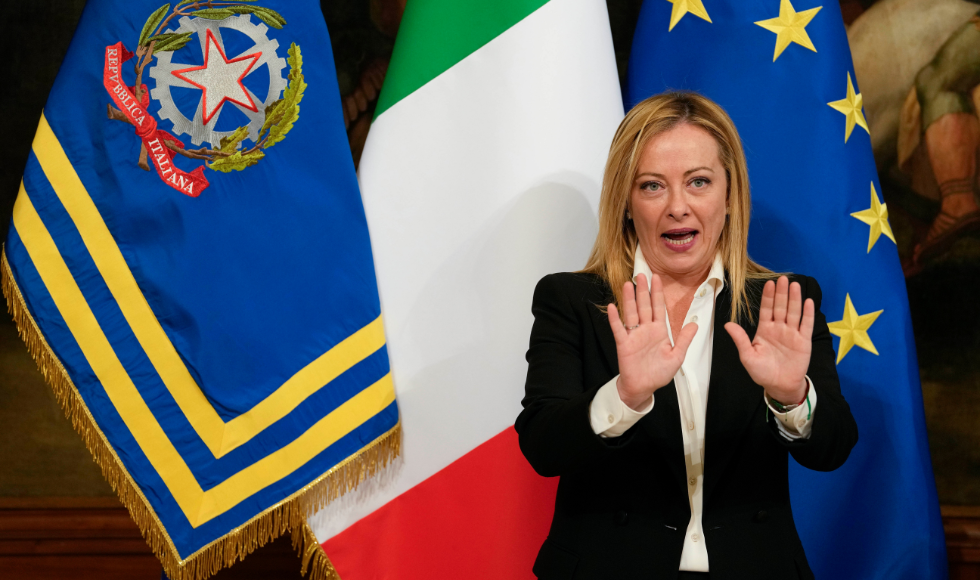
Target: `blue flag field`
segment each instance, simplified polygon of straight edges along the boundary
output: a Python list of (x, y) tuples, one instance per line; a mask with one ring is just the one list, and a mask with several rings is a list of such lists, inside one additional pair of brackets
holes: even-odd
[(303, 518), (379, 469), (399, 452), (400, 432), (367, 226), (346, 136), (329, 35), (315, 0), (201, 1), (89, 0), (44, 110), (24, 174), (2, 260), (3, 291), (24, 339), (73, 423), (172, 580), (204, 579), (283, 533), (316, 543)]
[(835, 335), (842, 391), (858, 424), (860, 439), (843, 468), (827, 474), (810, 471), (790, 462), (793, 515), (816, 578), (847, 580), (947, 578), (943, 530), (930, 462), (917, 364), (905, 283), (876, 172), (868, 130), (838, 2), (806, 0), (647, 0), (643, 6), (633, 43), (625, 101), (628, 108), (647, 97), (669, 89), (698, 91), (721, 104), (735, 121), (744, 143), (752, 186), (753, 212), (749, 249), (752, 258), (773, 270), (803, 273), (817, 278), (824, 294), (821, 309)]

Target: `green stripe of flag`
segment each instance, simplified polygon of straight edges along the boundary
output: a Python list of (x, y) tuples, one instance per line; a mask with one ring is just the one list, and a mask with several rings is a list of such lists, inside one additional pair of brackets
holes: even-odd
[(548, 0), (411, 0), (407, 4), (399, 29), (393, 54), (376, 109), (375, 117), (475, 51), (545, 4)]

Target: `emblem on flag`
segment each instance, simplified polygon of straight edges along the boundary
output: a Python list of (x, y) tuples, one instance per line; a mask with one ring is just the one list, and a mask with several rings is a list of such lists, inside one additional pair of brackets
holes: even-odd
[[(139, 36), (135, 52), (130, 52), (121, 41), (105, 48), (104, 85), (113, 102), (108, 107), (108, 118), (130, 123), (142, 142), (138, 165), (148, 171), (151, 162), (162, 180), (175, 190), (195, 198), (209, 186), (204, 168), (226, 173), (244, 170), (264, 159), (266, 150), (284, 139), (299, 117), (299, 104), (307, 87), (302, 72), (302, 54), (299, 46), (292, 42), (285, 59), (278, 55), (279, 42), (267, 37), (268, 26), (281, 30), (287, 22), (279, 13), (266, 7), (228, 2), (209, 2), (201, 9), (201, 3), (184, 0), (172, 8), (168, 2), (149, 15)], [(173, 87), (197, 89), (201, 93), (196, 110), (189, 118), (178, 108), (171, 91)], [(233, 30), (246, 36), (254, 45), (237, 56), (229, 56), (222, 38), (221, 29)], [(218, 130), (217, 123), (224, 107), (234, 107), (248, 119), (247, 123), (231, 130)], [(158, 126), (158, 120), (148, 113), (151, 98), (160, 103), (160, 120), (170, 120), (176, 133), (187, 136), (198, 149), (188, 149), (183, 141)], [(242, 81), (263, 66), (269, 71), (264, 99), (252, 92)], [(173, 57), (190, 51), (196, 38), (203, 58), (203, 65), (182, 64)], [(120, 67), (135, 57), (135, 86), (128, 86), (121, 80)], [(176, 156), (203, 162), (188, 172), (178, 168), (174, 162)], [(156, 80), (156, 88), (150, 90), (142, 82), (144, 72)], [(262, 23), (253, 23), (248, 15), (255, 15)], [(288, 62), (288, 78), (281, 77)], [(180, 26), (171, 28), (176, 17)]]

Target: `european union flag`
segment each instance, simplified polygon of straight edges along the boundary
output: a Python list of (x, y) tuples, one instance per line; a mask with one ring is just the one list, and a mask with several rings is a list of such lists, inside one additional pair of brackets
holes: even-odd
[(24, 338), (74, 424), (172, 579), (203, 579), (286, 531), (312, 537), (302, 518), (361, 481), (399, 452), (399, 429), (367, 226), (343, 124), (340, 98), (326, 26), (316, 0), (185, 0), (161, 5), (159, 0), (89, 0), (46, 106), (25, 171), (2, 261), (3, 289)]
[(642, 9), (631, 54), (626, 101), (628, 107), (651, 95), (670, 89), (699, 91), (727, 109), (743, 139), (750, 172), (754, 210), (749, 249), (752, 258), (777, 271), (801, 272), (818, 278), (823, 290), (823, 310), (837, 341), (840, 383), (859, 427), (860, 439), (843, 468), (831, 473), (812, 472), (790, 463), (793, 515), (817, 578), (850, 579), (945, 578), (947, 574), (944, 538), (928, 450), (917, 364), (904, 280), (877, 177), (868, 130), (838, 2), (808, 0), (646, 0)]

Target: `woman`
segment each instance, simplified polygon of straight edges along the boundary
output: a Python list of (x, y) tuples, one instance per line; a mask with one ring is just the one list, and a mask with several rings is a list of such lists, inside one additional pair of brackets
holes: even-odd
[(857, 439), (857, 428), (840, 390), (831, 338), (820, 305), (818, 283), (806, 276), (778, 276), (750, 260), (747, 254), (750, 202), (746, 164), (738, 133), (721, 107), (696, 93), (668, 93), (645, 100), (626, 115), (613, 140), (603, 180), (597, 241), (584, 272), (549, 275), (535, 289), (524, 409), (516, 421), (522, 451), (538, 474), (561, 477), (551, 530), (533, 568), (540, 579), (591, 578), (712, 578), (812, 578), (791, 514), (786, 455), (809, 468), (828, 472), (842, 465)]

